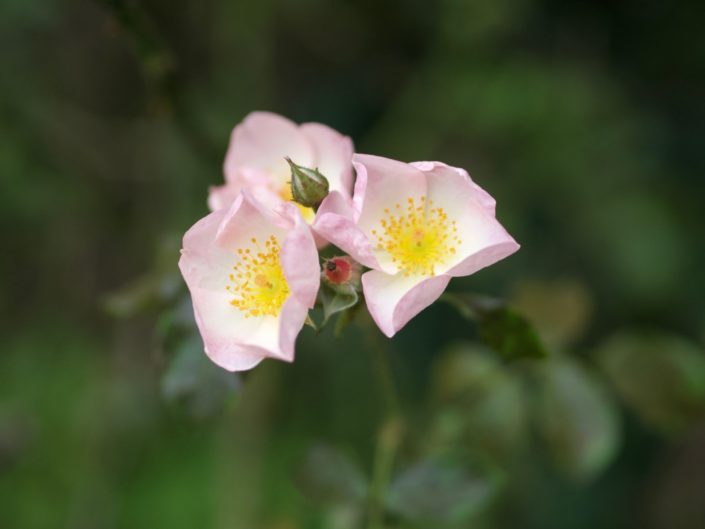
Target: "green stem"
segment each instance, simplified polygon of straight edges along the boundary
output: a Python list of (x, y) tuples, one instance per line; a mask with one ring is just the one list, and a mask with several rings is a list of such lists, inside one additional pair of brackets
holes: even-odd
[(402, 424), (399, 418), (390, 416), (383, 424), (378, 435), (377, 445), (375, 451), (372, 482), (370, 487), (368, 521), (368, 529), (384, 529), (385, 500), (387, 491), (391, 477), (395, 455), (402, 435)]
[(372, 329), (373, 337), (371, 341), (371, 353), (373, 357), (374, 369), (385, 398), (387, 414), (390, 418), (401, 415), (400, 406), (398, 393), (394, 379), (391, 363), (391, 352), (386, 342), (383, 341), (377, 329)]
[(390, 360), (390, 352), (386, 343), (382, 342), (381, 337), (376, 329), (369, 329), (368, 336), (373, 336), (371, 352), (374, 358), (374, 369), (385, 397), (386, 403), (386, 416), (382, 423), (378, 435), (373, 464), (373, 474), (369, 494), (368, 529), (384, 529), (385, 499), (393, 468), (394, 460), (403, 432), (403, 425), (398, 394), (394, 380)]

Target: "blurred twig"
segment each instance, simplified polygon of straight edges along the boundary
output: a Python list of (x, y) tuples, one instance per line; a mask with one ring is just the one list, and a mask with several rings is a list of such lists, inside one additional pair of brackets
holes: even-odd
[(177, 56), (164, 38), (149, 14), (138, 2), (131, 0), (94, 0), (110, 12), (114, 20), (116, 30), (122, 32), (131, 43), (148, 88), (148, 111), (159, 116), (168, 116), (174, 119), (184, 137), (196, 151), (210, 162), (220, 164), (222, 159), (221, 146), (215, 145), (201, 130), (200, 126), (189, 112), (179, 104), (177, 84), (180, 63)]
[(128, 38), (132, 43), (150, 93), (150, 110), (159, 113), (171, 114), (172, 110), (174, 83), (177, 66), (176, 57), (156, 28), (147, 12), (136, 2), (129, 0), (95, 0), (110, 11), (115, 20), (117, 26)]

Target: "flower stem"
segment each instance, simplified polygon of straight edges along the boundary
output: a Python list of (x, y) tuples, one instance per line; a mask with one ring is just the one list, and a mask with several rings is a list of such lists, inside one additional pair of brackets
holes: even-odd
[(402, 430), (402, 423), (398, 417), (389, 417), (383, 424), (378, 435), (377, 445), (375, 451), (372, 483), (370, 489), (368, 523), (368, 529), (383, 529), (384, 525), (385, 499), (393, 467), (394, 458), (401, 438)]
[(373, 474), (369, 494), (368, 517), (368, 529), (384, 529), (385, 499), (391, 476), (395, 456), (403, 434), (403, 423), (400, 410), (399, 398), (393, 376), (390, 361), (390, 352), (375, 328), (367, 333), (373, 336), (371, 351), (374, 358), (373, 366), (386, 400), (386, 416), (383, 421), (378, 432), (373, 464)]

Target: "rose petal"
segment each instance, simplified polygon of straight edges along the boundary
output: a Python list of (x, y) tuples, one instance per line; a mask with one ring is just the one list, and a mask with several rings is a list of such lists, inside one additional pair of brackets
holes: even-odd
[(297, 298), (300, 303), (309, 308), (314, 306), (320, 282), (320, 267), (317, 249), (311, 229), (294, 204), (286, 204), (284, 211), (295, 225), (286, 235), (282, 244), (281, 255), (281, 261), (285, 276), (292, 292)]
[(210, 210), (215, 211), (230, 207), (239, 193), (242, 186), (230, 183), (226, 183), (225, 185), (219, 186), (211, 186), (209, 189), (209, 193), (207, 202)]
[[(373, 251), (380, 268), (386, 272), (395, 273), (398, 267), (392, 262), (392, 258), (386, 251), (378, 250), (376, 246), (377, 242), (373, 230), (379, 233), (383, 232), (382, 221), (389, 218), (390, 214), (405, 211), (408, 199), (412, 199), (419, 203), (421, 198), (426, 195), (427, 189), (425, 173), (405, 163), (377, 156), (356, 154), (353, 160), (365, 168), (358, 172), (358, 179), (362, 178), (360, 186), (356, 185), (354, 203), (362, 205), (357, 224), (358, 229), (370, 240)], [(364, 197), (358, 194), (364, 192)]]
[(291, 296), (283, 305), (279, 320), (278, 342), (278, 346), (280, 354), (279, 359), (290, 362), (294, 360), (295, 346), (295, 340), (305, 323), (308, 313), (308, 309), (304, 304), (300, 303), (295, 296)]
[(425, 173), (428, 180), (428, 197), (435, 207), (441, 207), (446, 211), (449, 220), (455, 220), (459, 242), (455, 241), (451, 242), (456, 251), (455, 258), (436, 268), (436, 273), (447, 273), (453, 276), (469, 275), (506, 257), (517, 250), (519, 246), (501, 225), (487, 207), (478, 201), (476, 188), (464, 174), (442, 164)]
[[(191, 293), (196, 322), (203, 338), (205, 351), (215, 363), (229, 370), (239, 370), (251, 368), (266, 356), (291, 361), (295, 336), (305, 321), (307, 309), (299, 298), (312, 305), (315, 299), (320, 273), (316, 250), (310, 229), (292, 205), (288, 217), (277, 215), (259, 203), (246, 191), (242, 191), (228, 209), (220, 209), (201, 220), (186, 233), (179, 266)], [(285, 273), (292, 293), (285, 301), (278, 316), (249, 316), (231, 304), (232, 294), (226, 290), (234, 264), (239, 260), (237, 249), (251, 246), (253, 237), (263, 244), (273, 234), (287, 250), (281, 250), (288, 255)]]
[(260, 322), (256, 321), (248, 321), (240, 311), (230, 305), (230, 297), (224, 288), (221, 292), (192, 288), (191, 293), (193, 304), (195, 319), (204, 343), (204, 351), (215, 363), (229, 370), (236, 370), (249, 369), (271, 353), (259, 346), (247, 343), (255, 336)]
[(370, 268), (380, 268), (373, 251), (372, 243), (356, 225), (353, 219), (354, 213), (348, 201), (347, 202), (339, 192), (333, 192), (328, 195), (319, 208), (313, 227), (320, 236), (338, 247), (360, 263)]
[(323, 175), (328, 179), (330, 191), (339, 191), (349, 197), (352, 193), (352, 166), (353, 144), (351, 139), (324, 125), (317, 123), (305, 123), (300, 126), (301, 132), (308, 138), (314, 148), (315, 164)]
[(272, 234), (276, 237), (281, 245), (287, 230), (291, 225), (287, 220), (262, 204), (254, 198), (251, 192), (247, 190), (242, 190), (239, 196), (225, 214), (216, 234), (216, 243), (222, 248), (228, 249), (233, 252), (238, 248), (250, 246), (252, 239), (257, 239), (258, 243), (263, 244)]
[(238, 184), (243, 178), (242, 169), (247, 168), (261, 171), (264, 178), (271, 179), (283, 186), (289, 178), (289, 167), (283, 157), (288, 156), (298, 164), (308, 166), (314, 162), (314, 148), (296, 124), (281, 116), (268, 112), (252, 112), (232, 132), (229, 148), (224, 163), (224, 172), (227, 181)]
[(392, 275), (375, 270), (365, 273), (362, 277), (362, 284), (367, 306), (372, 317), (385, 336), (391, 337), (416, 315), (435, 301), (442, 293), (450, 280), (449, 276), (422, 277), (399, 274)]
[(489, 212), (493, 216), (495, 216), (496, 201), (493, 197), (472, 180), (469, 174), (464, 169), (450, 166), (444, 163), (436, 161), (424, 161), (420, 162), (412, 162), (411, 165), (425, 172), (433, 172), (440, 173), (448, 171), (458, 173), (462, 179), (468, 181), (473, 192), (473, 198)]

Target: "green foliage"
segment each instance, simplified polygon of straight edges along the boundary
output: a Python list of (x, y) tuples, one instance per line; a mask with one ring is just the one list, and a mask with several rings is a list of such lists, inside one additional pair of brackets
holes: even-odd
[(499, 460), (505, 461), (510, 459), (525, 446), (529, 435), (527, 399), (519, 373), (506, 368), (497, 356), (487, 349), (471, 344), (457, 344), (440, 357), (434, 369), (431, 390), (435, 413), (432, 421), (431, 444), (440, 448), (459, 445), (490, 455)]
[(323, 308), (323, 320), (321, 323), (321, 327), (325, 325), (333, 315), (342, 313), (341, 318), (345, 316), (345, 311), (349, 311), (356, 306), (359, 300), (359, 296), (357, 290), (353, 284), (347, 284), (332, 286), (322, 281), (318, 296), (318, 298)]
[(516, 283), (510, 296), (511, 304), (533, 324), (542, 340), (551, 350), (567, 350), (581, 338), (588, 328), (594, 310), (592, 293), (584, 282), (576, 278), (560, 277), (561, 278), (538, 279), (523, 278)]
[(545, 442), (551, 457), (565, 474), (579, 481), (588, 481), (599, 475), (614, 459), (620, 444), (620, 421), (614, 401), (601, 382), (577, 362), (558, 358), (536, 367), (537, 375), (536, 420), (539, 433)]
[[(529, 0), (408, 2), (325, 2), (320, 0), (196, 3), (153, 1), (67, 2), (8, 0), (0, 3), (0, 137), (0, 243), (0, 312), (0, 526), (10, 529), (87, 527), (257, 529), (361, 529), (366, 521), (358, 505), (325, 508), (298, 495), (291, 479), (301, 447), (323, 437), (350, 449), (367, 468), (383, 401), (370, 373), (368, 343), (356, 325), (337, 342), (328, 334), (301, 333), (294, 366), (267, 361), (246, 376), (236, 398), (228, 380), (208, 375), (206, 357), (197, 355), (193, 316), (176, 268), (181, 233), (206, 212), (207, 187), (222, 183), (222, 161), (231, 127), (252, 109), (276, 110), (298, 121), (321, 121), (353, 137), (357, 150), (406, 160), (431, 159), (463, 167), (497, 199), (497, 216), (523, 248), (509, 260), (452, 284), (461, 291), (511, 292), (509, 309), (464, 307), (473, 322), (464, 326), (437, 307), (425, 311), (392, 341), (394, 373), (407, 426), (395, 463), (399, 475), (438, 484), (425, 476), (450, 472), (459, 490), (478, 476), (463, 458), (436, 462), (451, 445), (500, 465), (506, 486), (496, 493), (497, 510), (474, 498), (477, 511), (467, 515), (452, 493), (385, 518), (389, 529), (443, 526), (420, 519), (444, 505), (470, 528), (573, 529), (611, 528), (698, 529), (702, 526), (703, 298), (705, 287), (703, 108), (705, 49), (697, 2), (541, 2)], [(604, 390), (605, 378), (630, 415), (625, 437), (611, 433), (612, 399)], [(165, 404), (159, 381), (196, 410), (209, 409), (209, 421), (197, 421)], [(445, 357), (450, 340), (481, 336), (485, 347), (465, 344)], [(573, 354), (594, 349), (597, 371)], [(604, 336), (626, 324), (645, 330), (621, 333), (604, 342)], [(699, 345), (655, 329), (668, 329), (699, 340)], [(409, 460), (426, 462), (414, 473), (404, 465)], [(343, 310), (337, 322), (347, 323), (354, 311)], [(543, 452), (564, 472), (555, 476)]]
[(203, 344), (199, 337), (194, 337), (185, 341), (177, 348), (161, 381), (162, 394), (168, 402), (181, 406), (192, 417), (201, 419), (219, 414), (223, 409), (229, 399), (236, 395), (240, 386), (239, 375), (225, 371), (211, 362), (203, 352)]
[(465, 293), (446, 293), (440, 298), (456, 307), (462, 316), (477, 323), (479, 336), (483, 342), (507, 360), (516, 360), (522, 358), (542, 358), (548, 356), (548, 352), (543, 345), (536, 331), (527, 319), (501, 300)]
[(316, 444), (309, 450), (303, 463), (296, 474), (296, 481), (301, 492), (311, 500), (319, 504), (330, 506), (343, 505), (355, 506), (360, 504), (367, 494), (367, 479), (359, 468), (348, 455), (329, 445), (323, 444)]
[(447, 455), (439, 455), (422, 461), (403, 470), (392, 483), (387, 499), (390, 510), (421, 527), (434, 526), (454, 526), (470, 519), (482, 512), (497, 494), (501, 484), (500, 475), (490, 468), (462, 457)]
[(646, 422), (656, 428), (668, 432), (678, 432), (705, 418), (705, 352), (692, 343), (680, 337), (665, 333), (624, 331), (610, 338), (599, 348), (598, 357), (601, 366), (626, 404)]

